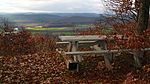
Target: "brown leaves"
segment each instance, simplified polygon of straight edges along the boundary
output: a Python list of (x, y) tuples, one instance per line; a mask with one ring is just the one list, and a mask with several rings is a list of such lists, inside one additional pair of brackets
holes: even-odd
[[(110, 70), (105, 69), (105, 65), (103, 61), (100, 61), (104, 59), (103, 58), (99, 56), (99, 57), (92, 56), (88, 57), (89, 56), (84, 56), (84, 60), (85, 59), (81, 64), (80, 62), (80, 70), (79, 72), (71, 71), (66, 70), (66, 66), (62, 59), (62, 58), (58, 53), (52, 52), (54, 53), (41, 53), (26, 55), (10, 55), (4, 56), (0, 58), (0, 68), (0, 83), (44, 83), (55, 84), (59, 83), (66, 84), (66, 83), (70, 84), (74, 83), (81, 84), (79, 83), (88, 84), (92, 84), (96, 83), (99, 84), (113, 83), (113, 84), (125, 82), (125, 80), (128, 84), (130, 80), (131, 83), (137, 82), (136, 83), (140, 80), (144, 81), (144, 82), (148, 83), (149, 65), (145, 65), (144, 68), (144, 70), (137, 71), (132, 67), (130, 67), (129, 63), (130, 63), (128, 59), (124, 58), (127, 56), (118, 56), (116, 59), (116, 60), (112, 66), (113, 68)], [(132, 73), (133, 74), (128, 74), (128, 73)]]
[(31, 32), (23, 31), (22, 32), (16, 33), (3, 34), (2, 32), (0, 35), (0, 55), (10, 55), (14, 54), (18, 55), (25, 54), (31, 54), (39, 52), (48, 51), (53, 51), (55, 49), (55, 45), (56, 43), (54, 39), (50, 38), (45, 38), (44, 36), (40, 35), (32, 35)]
[(56, 76), (60, 76), (62, 73), (66, 68), (64, 64), (57, 53), (41, 53), (39, 54), (28, 55), (14, 56), (6, 56), (3, 58), (1, 59), (4, 60), (0, 63), (4, 63), (0, 66), (0, 68), (2, 71), (1, 73), (0, 71), (1, 76), (1, 80), (2, 79), (4, 83), (23, 83), (21, 82), (30, 83), (39, 83), (48, 78), (52, 77), (52, 78)]
[(137, 49), (135, 50), (139, 49), (148, 48), (150, 47), (149, 43), (150, 41), (148, 34), (149, 36), (149, 32), (147, 33), (146, 31), (144, 35), (137, 35), (136, 33), (132, 32), (128, 32), (126, 33), (122, 36), (124, 38), (120, 38), (114, 37), (115, 45), (119, 46), (118, 47), (118, 49)]

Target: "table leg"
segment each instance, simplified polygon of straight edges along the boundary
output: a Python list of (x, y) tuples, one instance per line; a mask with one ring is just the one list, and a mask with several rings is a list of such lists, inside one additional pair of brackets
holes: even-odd
[[(79, 71), (79, 65), (77, 61), (77, 56), (74, 55), (73, 57), (71, 56), (69, 56), (67, 57), (71, 58), (71, 62), (70, 60), (67, 66), (69, 70), (75, 70)], [(69, 52), (73, 52), (77, 51), (78, 47), (78, 41), (74, 41), (76, 42), (70, 42), (68, 46), (68, 50)]]
[[(112, 62), (114, 55), (113, 57), (113, 53), (107, 53), (104, 57), (105, 64), (108, 69), (112, 68), (110, 67), (111, 63), (111, 60)], [(107, 43), (108, 42), (104, 41), (103, 41), (102, 45), (103, 43), (102, 48), (103, 50), (107, 50)]]

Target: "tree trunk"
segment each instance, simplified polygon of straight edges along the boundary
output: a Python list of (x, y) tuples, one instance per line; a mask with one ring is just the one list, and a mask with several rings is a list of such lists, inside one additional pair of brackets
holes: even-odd
[(138, 15), (137, 19), (138, 17), (136, 28), (136, 33), (139, 34), (143, 34), (144, 32), (144, 30), (146, 30), (148, 26), (149, 14), (149, 10), (150, 0), (140, 0), (140, 6)]
[[(136, 33), (142, 35), (140, 34), (144, 34), (144, 32), (147, 28), (148, 27), (149, 13), (150, 0), (140, 0), (140, 5), (139, 12), (137, 16), (138, 20), (137, 21), (136, 29)], [(139, 50), (138, 49), (135, 53), (134, 51), (134, 59), (137, 66), (135, 67), (142, 67), (142, 63), (141, 65), (143, 57), (144, 54), (145, 53)]]

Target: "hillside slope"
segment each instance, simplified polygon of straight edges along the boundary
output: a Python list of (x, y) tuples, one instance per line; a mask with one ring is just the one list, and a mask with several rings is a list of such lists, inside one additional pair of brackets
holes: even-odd
[[(40, 25), (55, 26), (59, 25), (66, 26), (71, 25), (71, 26), (75, 24), (90, 24), (94, 22), (96, 18), (98, 18), (99, 15), (98, 14), (86, 13), (18, 13), (14, 14), (0, 14), (0, 17), (4, 17), (9, 19), (11, 21), (15, 23), (20, 24), (26, 26), (33, 26)], [(66, 24), (64, 25), (61, 24)]]

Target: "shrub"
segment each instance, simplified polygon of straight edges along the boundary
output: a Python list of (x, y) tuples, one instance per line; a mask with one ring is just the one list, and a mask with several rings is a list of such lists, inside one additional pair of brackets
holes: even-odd
[(0, 36), (0, 55), (10, 55), (14, 54), (16, 55), (27, 54), (31, 54), (39, 52), (51, 51), (54, 50), (55, 46), (55, 40), (51, 38), (45, 38), (44, 36), (40, 35), (32, 35), (31, 32), (25, 31), (21, 31), (23, 32), (15, 33), (11, 33), (5, 34), (7, 33), (1, 33)]

